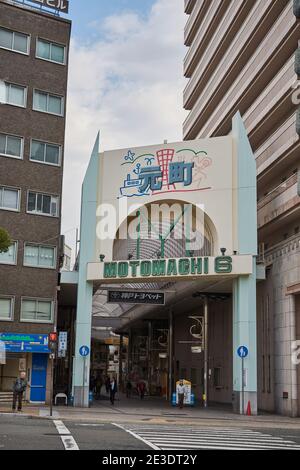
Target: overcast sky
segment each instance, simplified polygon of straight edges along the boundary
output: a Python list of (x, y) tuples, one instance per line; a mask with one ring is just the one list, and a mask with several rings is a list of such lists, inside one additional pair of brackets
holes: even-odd
[(64, 180), (62, 233), (66, 235), (66, 242), (74, 248), (76, 228), (80, 223), (80, 206), (81, 186), (97, 132), (100, 130), (102, 150), (160, 143), (167, 139), (172, 142), (182, 139), (182, 125), (185, 115), (182, 106), (182, 94), (185, 83), (183, 76), (183, 58), (186, 51), (183, 45), (183, 31), (186, 18), (184, 14), (184, 0), (70, 0), (70, 16), (73, 22), (73, 27), (70, 57), (65, 163)]

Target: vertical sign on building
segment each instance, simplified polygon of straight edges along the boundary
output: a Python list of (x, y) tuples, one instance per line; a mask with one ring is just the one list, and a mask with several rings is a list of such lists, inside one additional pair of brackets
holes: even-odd
[(67, 348), (68, 334), (67, 332), (61, 332), (59, 333), (58, 350), (58, 357), (62, 358), (66, 357)]

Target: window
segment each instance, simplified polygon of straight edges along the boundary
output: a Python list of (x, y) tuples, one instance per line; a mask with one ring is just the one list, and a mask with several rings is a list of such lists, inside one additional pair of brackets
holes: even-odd
[(11, 321), (13, 318), (14, 301), (13, 297), (0, 297), (0, 320), (3, 321)]
[(7, 104), (16, 106), (21, 107), (26, 107), (26, 98), (27, 100), (26, 93), (26, 87), (9, 83), (5, 82), (4, 84), (5, 88), (4, 93), (4, 103)]
[(27, 266), (47, 268), (52, 268), (53, 270), (56, 266), (56, 248), (47, 246), (26, 244), (24, 251), (24, 265)]
[(8, 30), (0, 27), (0, 47), (28, 55), (29, 51), (29, 36), (24, 34)]
[(22, 299), (21, 314), (21, 321), (36, 322), (40, 322), (51, 323), (53, 314), (52, 301), (47, 300), (27, 299)]
[(19, 209), (19, 197), (20, 191), (16, 189), (5, 187), (1, 187), (0, 185), (0, 209), (18, 211)]
[(27, 207), (28, 212), (33, 213), (39, 215), (48, 215), (53, 217), (57, 217), (59, 209), (58, 204), (59, 198), (55, 196), (47, 195), (39, 193), (31, 192), (31, 190), (28, 194), (28, 198)]
[(22, 158), (23, 156), (23, 139), (20, 137), (4, 134), (0, 134), (0, 155), (10, 157), (18, 158)]
[(31, 147), (30, 160), (43, 163), (59, 166), (61, 158), (61, 146), (53, 144), (50, 144), (34, 140), (31, 141)]
[(15, 265), (16, 265), (17, 259), (17, 242), (15, 242), (10, 246), (8, 251), (4, 253), (0, 253), (0, 264)]
[(57, 95), (53, 95), (45, 92), (35, 90), (33, 100), (33, 109), (37, 111), (53, 114), (60, 116), (63, 116), (63, 111), (64, 101), (63, 97)]
[(42, 59), (54, 62), (61, 64), (65, 64), (65, 47), (61, 45), (44, 40), (38, 38), (37, 43), (37, 50), (36, 57)]

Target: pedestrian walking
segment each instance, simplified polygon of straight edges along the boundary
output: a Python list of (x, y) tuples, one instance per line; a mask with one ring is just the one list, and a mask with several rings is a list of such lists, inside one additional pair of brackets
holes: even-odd
[(138, 385), (138, 389), (141, 400), (143, 400), (145, 395), (145, 391), (146, 387), (145, 382), (141, 381)]
[(109, 394), (110, 392), (110, 387), (111, 381), (109, 377), (107, 376), (106, 380), (105, 381), (106, 393)]
[(95, 381), (96, 398), (98, 400), (100, 399), (101, 393), (102, 384), (102, 380), (100, 375), (98, 375)]
[(12, 410), (15, 411), (18, 403), (18, 411), (21, 412), (22, 410), (22, 404), (24, 392), (26, 391), (27, 386), (26, 373), (21, 371), (20, 375), (21, 376), (15, 380), (13, 387), (13, 399)]
[(110, 401), (112, 405), (114, 405), (115, 397), (117, 390), (117, 383), (114, 376), (110, 382)]
[(132, 384), (130, 380), (128, 380), (126, 384), (126, 397), (129, 398), (131, 397), (132, 389)]
[(181, 380), (178, 385), (177, 387), (178, 399), (178, 404), (180, 409), (182, 409), (184, 405), (184, 401), (186, 394), (186, 388), (184, 384), (183, 380)]

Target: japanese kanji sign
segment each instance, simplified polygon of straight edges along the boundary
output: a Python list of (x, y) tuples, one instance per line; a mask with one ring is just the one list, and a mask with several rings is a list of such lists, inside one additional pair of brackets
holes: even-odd
[(205, 189), (211, 189), (203, 186), (203, 181), (207, 178), (206, 172), (212, 165), (212, 160), (208, 155), (206, 151), (201, 150), (197, 152), (192, 149), (182, 149), (176, 150), (172, 148), (157, 151), (156, 154), (152, 153), (137, 155), (130, 149), (123, 158), (123, 163), (120, 165), (128, 170), (127, 177), (120, 189), (119, 197), (141, 197), (168, 192), (172, 193), (180, 191), (197, 191)]
[(158, 292), (143, 292), (139, 291), (135, 292), (131, 291), (108, 291), (108, 303), (116, 303), (139, 304), (148, 304), (165, 305), (165, 294)]

